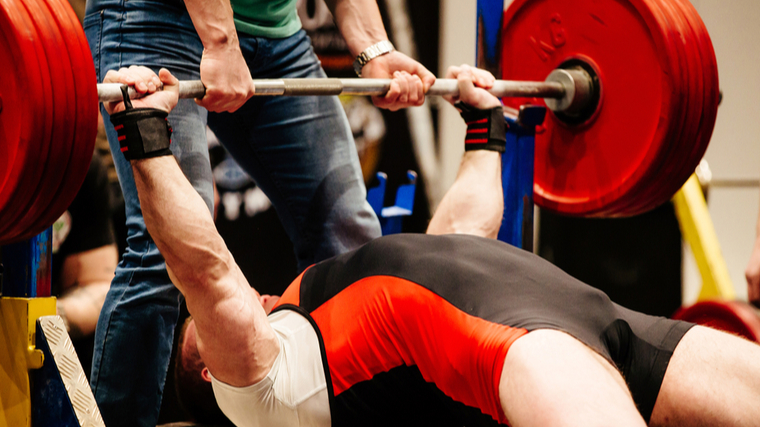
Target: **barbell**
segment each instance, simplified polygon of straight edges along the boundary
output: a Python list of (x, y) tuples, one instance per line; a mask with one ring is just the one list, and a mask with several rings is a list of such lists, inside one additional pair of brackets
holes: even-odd
[[(590, 75), (582, 68), (575, 69), (557, 69), (552, 71), (544, 82), (496, 80), (492, 87), (488, 89), (490, 93), (500, 98), (511, 97), (538, 97), (547, 99), (547, 106), (554, 111), (569, 115), (587, 108), (596, 98), (594, 84)], [(255, 90), (254, 96), (318, 96), (341, 95), (366, 96), (383, 96), (390, 90), (391, 79), (327, 78), (294, 78), (292, 79), (253, 79)], [(457, 96), (459, 91), (457, 81), (453, 79), (437, 79), (427, 92), (425, 96)], [(179, 98), (203, 98), (207, 89), (199, 79), (191, 81), (179, 81)], [(98, 98), (101, 103), (122, 100), (121, 85), (113, 83), (102, 83), (97, 85)], [(130, 87), (128, 92), (131, 99), (139, 98), (140, 94)]]
[[(715, 53), (703, 23), (688, 0), (514, 0), (504, 13), (501, 40), (502, 76), (492, 90), (510, 108), (526, 104), (545, 105), (551, 110), (536, 135), (534, 190), (536, 204), (564, 214), (590, 216), (626, 216), (644, 212), (668, 200), (690, 175), (705, 152), (715, 123), (718, 99), (718, 80)], [(96, 84), (94, 65), (81, 27), (66, 0), (0, 0), (0, 66), (4, 71), (4, 83), (0, 91), (0, 245), (33, 236), (51, 224), (67, 208), (83, 180), (93, 151), (98, 101), (118, 99), (120, 92), (113, 86)], [(286, 79), (255, 81), (257, 95), (280, 96), (386, 93), (389, 81), (369, 79)], [(181, 83), (182, 97), (202, 97), (204, 88), (198, 81)], [(439, 79), (428, 94), (455, 94), (456, 82)]]

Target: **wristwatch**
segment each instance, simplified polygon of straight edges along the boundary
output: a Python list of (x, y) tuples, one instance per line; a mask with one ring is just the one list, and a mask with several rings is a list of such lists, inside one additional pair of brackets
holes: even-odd
[(369, 47), (358, 55), (353, 64), (354, 69), (357, 75), (361, 78), (361, 73), (363, 66), (367, 64), (371, 60), (379, 56), (395, 51), (394, 47), (390, 41), (386, 40), (377, 43)]

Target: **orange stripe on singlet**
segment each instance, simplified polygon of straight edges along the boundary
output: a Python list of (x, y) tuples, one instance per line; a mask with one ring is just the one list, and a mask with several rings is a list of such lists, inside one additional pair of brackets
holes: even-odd
[[(477, 408), (502, 423), (507, 423), (500, 404), (498, 391), (501, 373), (507, 352), (514, 341), (528, 332), (524, 329), (497, 324), (467, 314), (424, 287), (400, 278), (384, 276), (373, 276), (354, 283), (326, 302), (311, 313), (323, 337), (335, 396), (360, 382), (372, 379), (376, 375), (402, 365), (416, 365), (426, 381), (435, 383), (438, 388), (452, 399)], [(293, 302), (291, 291), (298, 295), (300, 288), (300, 277), (288, 289), (280, 301)]]
[(300, 287), (302, 279), (307, 269), (298, 276), (288, 287), (277, 302), (273, 308), (274, 310), (281, 305), (288, 304), (300, 306)]

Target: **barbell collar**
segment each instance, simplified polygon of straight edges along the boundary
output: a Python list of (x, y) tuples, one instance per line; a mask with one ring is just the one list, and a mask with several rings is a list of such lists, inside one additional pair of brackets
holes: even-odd
[(547, 107), (553, 111), (573, 115), (580, 113), (587, 107), (594, 97), (594, 87), (592, 78), (584, 69), (554, 69), (546, 79), (547, 84), (552, 82), (561, 84), (565, 90), (564, 96), (557, 98), (549, 98), (545, 100)]
[[(353, 95), (364, 95), (381, 96), (387, 93), (390, 87), (391, 79), (369, 79), (306, 78), (302, 79), (268, 79), (254, 80), (255, 96), (270, 96)], [(513, 81), (497, 80), (489, 92), (498, 97), (517, 97), (562, 98), (566, 96), (568, 86), (564, 82), (549, 81), (545, 82)], [(426, 94), (430, 96), (458, 96), (458, 88), (456, 79), (437, 79)], [(202, 98), (205, 93), (205, 88), (199, 79), (194, 81), (180, 81), (179, 90), (179, 98)], [(121, 100), (120, 84), (111, 83), (98, 84), (98, 97), (101, 102), (111, 102)], [(128, 92), (132, 100), (140, 97), (131, 87)]]

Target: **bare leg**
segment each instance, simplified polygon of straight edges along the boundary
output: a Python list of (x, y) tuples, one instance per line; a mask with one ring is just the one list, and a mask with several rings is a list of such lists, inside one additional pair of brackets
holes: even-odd
[(650, 425), (655, 426), (757, 426), (760, 421), (760, 346), (741, 338), (711, 329), (698, 326), (690, 330), (677, 346), (669, 364), (654, 409)]
[(546, 426), (621, 427), (631, 426), (642, 427), (646, 425), (638, 411), (620, 373), (606, 360), (576, 339), (562, 332), (551, 330), (538, 330), (519, 338), (511, 347), (506, 358), (499, 386), (501, 404), (507, 418), (514, 427)]
[(466, 152), (463, 157), (456, 180), (444, 197), (438, 207), (427, 229), (427, 234), (471, 234), (489, 238), (496, 238), (501, 224), (501, 219), (503, 212), (503, 198), (501, 178), (501, 158), (500, 153), (494, 151), (479, 150)]

